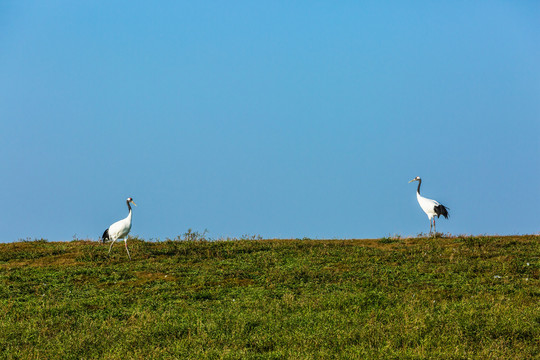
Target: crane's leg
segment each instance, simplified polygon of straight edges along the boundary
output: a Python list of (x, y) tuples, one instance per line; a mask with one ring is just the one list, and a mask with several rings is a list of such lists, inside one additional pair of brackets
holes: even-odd
[(435, 235), (436, 233), (435, 218), (434, 219), (433, 217), (433, 223), (434, 231)]
[(432, 230), (433, 223), (432, 225), (432, 220), (430, 217), (430, 231), (429, 233), (431, 236)]
[(112, 246), (117, 239), (113, 239), (109, 248), (108, 254), (110, 254), (112, 247)]
[(127, 238), (128, 237), (124, 238), (125, 246), (129, 259), (131, 260), (130, 254), (128, 249), (127, 242)]

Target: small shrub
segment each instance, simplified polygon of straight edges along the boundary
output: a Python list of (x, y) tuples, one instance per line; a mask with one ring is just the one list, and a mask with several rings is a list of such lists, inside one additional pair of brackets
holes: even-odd
[(201, 233), (197, 231), (193, 231), (190, 227), (187, 232), (183, 234), (183, 240), (186, 241), (209, 241), (208, 237), (207, 239), (208, 230), (206, 229)]

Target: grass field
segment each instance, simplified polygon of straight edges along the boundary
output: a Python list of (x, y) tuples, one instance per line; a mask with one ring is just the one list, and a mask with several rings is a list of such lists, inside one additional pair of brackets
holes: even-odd
[(0, 359), (158, 359), (162, 358), (257, 359), (424, 359), (525, 359), (540, 358), (540, 238), (532, 235), (497, 237), (388, 238), (369, 240), (261, 240), (148, 242), (134, 238), (129, 243), (133, 261), (128, 260), (122, 243), (114, 246), (111, 256), (107, 256), (108, 246), (89, 241), (53, 242), (33, 241), (0, 244)]

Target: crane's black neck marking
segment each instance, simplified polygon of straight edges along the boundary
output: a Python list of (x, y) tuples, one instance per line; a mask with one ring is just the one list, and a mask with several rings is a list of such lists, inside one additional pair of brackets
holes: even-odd
[(130, 213), (132, 209), (133, 208), (131, 208), (129, 200), (126, 201), (129, 211)]
[(419, 179), (418, 182), (418, 184), (417, 193), (420, 194), (420, 190), (421, 182), (423, 180)]

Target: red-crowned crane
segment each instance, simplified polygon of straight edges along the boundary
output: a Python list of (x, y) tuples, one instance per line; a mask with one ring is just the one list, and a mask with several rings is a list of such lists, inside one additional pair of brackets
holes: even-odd
[(417, 177), (409, 181), (409, 183), (416, 181), (418, 181), (417, 195), (417, 199), (419, 204), (428, 217), (430, 221), (430, 235), (432, 232), (432, 228), (436, 233), (435, 222), (435, 215), (438, 219), (441, 214), (444, 218), (448, 219), (449, 215), (448, 210), (445, 206), (434, 200), (426, 198), (420, 195), (421, 178), (417, 176)]
[(130, 205), (131, 202), (135, 207), (136, 205), (130, 196), (126, 201), (129, 211), (128, 216), (125, 218), (112, 224), (103, 234), (102, 239), (103, 243), (108, 240), (112, 240), (108, 253), (110, 254), (113, 245), (115, 241), (119, 239), (123, 239), (125, 243), (125, 247), (130, 261), (131, 259), (127, 244), (127, 237), (130, 231), (132, 223), (132, 209)]

